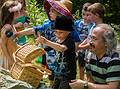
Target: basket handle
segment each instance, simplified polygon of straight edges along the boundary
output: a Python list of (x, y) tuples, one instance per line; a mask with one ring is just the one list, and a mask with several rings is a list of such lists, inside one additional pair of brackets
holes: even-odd
[(40, 65), (37, 64), (28, 63), (24, 64), (21, 64), (22, 67), (30, 67), (30, 66), (35, 68), (39, 70), (42, 74), (51, 75), (52, 72), (48, 69), (43, 67), (44, 66), (40, 66), (43, 64), (38, 64)]

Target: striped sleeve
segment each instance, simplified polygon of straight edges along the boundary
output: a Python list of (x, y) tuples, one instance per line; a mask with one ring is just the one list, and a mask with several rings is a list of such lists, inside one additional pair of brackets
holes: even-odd
[(120, 58), (113, 58), (108, 64), (107, 73), (107, 77), (106, 82), (116, 81), (120, 81)]

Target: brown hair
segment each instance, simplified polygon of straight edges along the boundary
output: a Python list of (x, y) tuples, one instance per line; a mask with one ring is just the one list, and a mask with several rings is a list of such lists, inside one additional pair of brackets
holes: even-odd
[(87, 10), (88, 11), (94, 14), (98, 14), (100, 18), (103, 18), (104, 16), (105, 11), (105, 7), (100, 3), (95, 3), (91, 5), (90, 5)]
[(0, 28), (1, 28), (6, 24), (12, 24), (14, 16), (14, 12), (11, 12), (10, 14), (9, 8), (16, 5), (14, 1), (10, 0), (8, 1), (6, 1), (1, 8), (0, 17), (0, 21), (1, 19), (0, 24)]
[(83, 3), (82, 11), (87, 11), (87, 8), (91, 5), (93, 4), (88, 2), (84, 4)]
[(1, 8), (0, 17), (1, 19), (0, 23), (1, 21), (0, 25), (1, 29), (5, 24), (12, 24), (13, 19), (14, 15), (13, 11), (12, 13), (10, 13), (9, 8), (13, 6), (15, 6), (15, 5), (14, 1), (6, 1)]

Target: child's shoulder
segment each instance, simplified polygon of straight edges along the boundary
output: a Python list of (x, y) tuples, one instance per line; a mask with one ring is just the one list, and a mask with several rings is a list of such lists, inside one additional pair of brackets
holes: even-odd
[(75, 22), (80, 22), (84, 20), (81, 18), (77, 19), (76, 18)]
[(50, 23), (51, 21), (52, 20), (46, 19), (45, 18), (44, 23)]
[(46, 19), (46, 21), (45, 19), (42, 25), (42, 26), (47, 27), (51, 27), (52, 25), (53, 23), (54, 25), (54, 22), (48, 19)]
[(75, 24), (79, 24), (84, 22), (82, 18), (78, 19), (74, 21)]
[(91, 23), (88, 24), (89, 27), (94, 27), (92, 28), (96, 27), (96, 24), (91, 22)]

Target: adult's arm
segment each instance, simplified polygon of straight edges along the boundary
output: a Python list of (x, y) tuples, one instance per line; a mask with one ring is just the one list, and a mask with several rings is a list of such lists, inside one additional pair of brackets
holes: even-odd
[[(96, 84), (89, 82), (88, 83), (88, 89), (118, 89), (119, 85), (119, 82), (115, 81), (117, 82), (110, 82), (106, 84)], [(85, 84), (85, 81), (78, 79), (80, 80), (76, 80), (72, 81), (73, 82), (68, 84), (70, 85), (72, 89), (83, 89), (83, 85)]]

